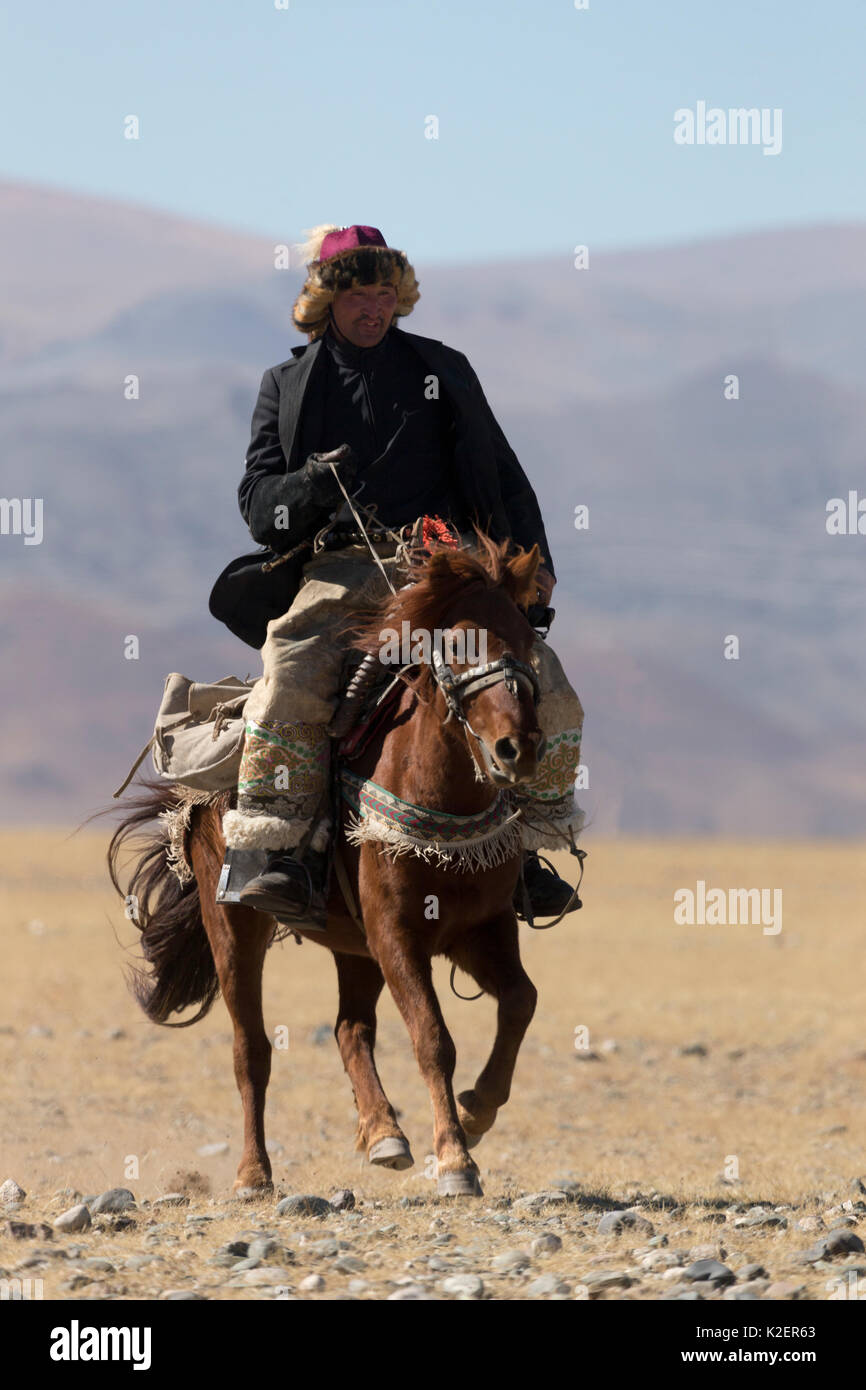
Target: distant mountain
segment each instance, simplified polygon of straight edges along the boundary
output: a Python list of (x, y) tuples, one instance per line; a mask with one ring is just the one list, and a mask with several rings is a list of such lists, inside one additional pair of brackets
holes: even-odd
[(0, 265), (0, 287), (2, 360), (11, 361), (57, 339), (97, 332), (122, 310), (166, 290), (186, 291), (203, 285), (213, 290), (237, 283), (238, 279), (265, 275), (273, 264), (273, 246), (265, 240), (142, 207), (28, 183), (0, 181), (0, 223), (4, 253)]
[(25, 367), (53, 368), (80, 363), (118, 361), (187, 364), (191, 361), (239, 362), (254, 361), (263, 355), (280, 361), (285, 354), (288, 326), (276, 313), (237, 293), (221, 293), (206, 289), (199, 291), (164, 291), (116, 315), (107, 325), (90, 335), (51, 342), (22, 360)]
[[(826, 534), (826, 500), (866, 486), (863, 467), (866, 268), (866, 226), (798, 229), (606, 256), (592, 252), (589, 271), (575, 271), (569, 257), (481, 266), (417, 267), (423, 296), (405, 328), (444, 339), (466, 352), (540, 496), (559, 578), (553, 639), (586, 707), (587, 805), (599, 829), (764, 835), (864, 833), (865, 537)], [(1, 805), (6, 819), (67, 819), (99, 801), (148, 737), (166, 673), (175, 668), (201, 679), (258, 671), (258, 656), (221, 631), (206, 612), (209, 587), (229, 558), (252, 547), (235, 505), (259, 379), (300, 340), (289, 319), (301, 272), (273, 270), (274, 244), (300, 239), (300, 228), (267, 241), (124, 205), (25, 185), (0, 184), (6, 253), (0, 260), (0, 438), (3, 496), (43, 498), (44, 538), (38, 547), (0, 535)], [(122, 638), (139, 635), (141, 660), (123, 660)], [(739, 661), (725, 660), (722, 645), (731, 634), (740, 640)], [(123, 398), (129, 373), (139, 376), (140, 400)], [(589, 508), (589, 529), (574, 528), (578, 506)], [(724, 396), (730, 374), (738, 377), (739, 399)]]

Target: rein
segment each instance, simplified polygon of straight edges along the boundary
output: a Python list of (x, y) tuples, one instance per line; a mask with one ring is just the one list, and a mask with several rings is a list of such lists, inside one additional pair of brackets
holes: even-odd
[(333, 462), (329, 462), (329, 466), (333, 475), (361, 533), (392, 594), (396, 597), (396, 591), (365, 529), (362, 521), (351, 498), (346, 490)]

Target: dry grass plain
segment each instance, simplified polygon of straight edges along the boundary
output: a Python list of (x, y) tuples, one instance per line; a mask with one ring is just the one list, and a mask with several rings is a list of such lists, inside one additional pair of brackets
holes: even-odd
[[(0, 1221), (0, 1271), (11, 1277), (40, 1277), (46, 1298), (158, 1298), (172, 1291), (225, 1300), (281, 1296), (385, 1298), (410, 1285), (442, 1298), (441, 1280), (465, 1271), (480, 1276), (486, 1298), (661, 1298), (683, 1287), (674, 1270), (707, 1245), (734, 1270), (760, 1263), (757, 1296), (827, 1298), (833, 1279), (853, 1267), (866, 1293), (866, 1256), (852, 1255), (804, 1267), (796, 1256), (840, 1223), (866, 1237), (866, 1196), (851, 1185), (866, 1172), (866, 856), (856, 845), (586, 840), (585, 908), (548, 933), (522, 929), (525, 965), (539, 989), (539, 1007), (519, 1060), (512, 1099), (477, 1150), (485, 1196), (456, 1203), (438, 1199), (424, 1168), (431, 1141), (429, 1104), (401, 1021), (388, 997), (381, 1003), (378, 1057), (383, 1080), (412, 1144), (417, 1166), (404, 1174), (371, 1169), (355, 1154), (352, 1095), (332, 1037), (336, 990), (332, 958), (309, 943), (272, 947), (264, 981), (268, 1031), (289, 1028), (289, 1047), (274, 1052), (267, 1121), (277, 1195), (354, 1190), (356, 1209), (322, 1219), (275, 1216), (274, 1201), (244, 1205), (230, 1197), (241, 1133), (227, 1016), (220, 1000), (206, 1020), (187, 1031), (167, 1031), (148, 1024), (128, 995), (121, 972), (138, 938), (103, 875), (104, 834), (3, 832), (0, 895), (4, 966), (0, 1010), (3, 1106), (0, 1182), (11, 1177), (28, 1193), (13, 1219), (50, 1222), (79, 1195), (128, 1186), (139, 1201), (133, 1224), (120, 1232), (104, 1217), (82, 1235), (17, 1240)], [(784, 927), (766, 936), (760, 926), (679, 926), (673, 922), (673, 893), (702, 879), (716, 887), (781, 887)], [(440, 996), (458, 1049), (457, 1088), (471, 1085), (493, 1037), (493, 1005), (455, 1000), (439, 963)], [(208, 1262), (222, 1245), (250, 1231), (273, 1233), (279, 1248), (258, 1267), (289, 1272), (253, 1276)], [(602, 1235), (596, 1228), (604, 1210), (633, 1206), (653, 1225), (653, 1232)], [(562, 1178), (578, 1183), (568, 1203), (531, 1210), (512, 1204)], [(782, 1226), (734, 1226), (752, 1205), (784, 1209)], [(493, 1265), (497, 1254), (525, 1250), (529, 1267), (509, 1272)], [(179, 1189), (190, 1197), (186, 1207), (153, 1209), (154, 1198)], [(561, 1247), (544, 1254), (530, 1243), (545, 1233), (559, 1236)], [(583, 1027), (595, 1060), (575, 1050), (575, 1030)], [(666, 1256), (647, 1268), (651, 1237)], [(325, 1280), (316, 1291), (298, 1288), (311, 1273)], [(199, 1148), (223, 1143), (229, 1151), (203, 1158)], [(624, 1277), (608, 1287), (591, 1277), (608, 1272)], [(108, 1271), (84, 1262), (107, 1257)], [(335, 1268), (348, 1255), (359, 1267)]]

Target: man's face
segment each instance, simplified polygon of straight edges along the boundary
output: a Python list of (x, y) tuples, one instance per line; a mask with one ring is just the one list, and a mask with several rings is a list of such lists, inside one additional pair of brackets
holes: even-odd
[(356, 347), (370, 347), (380, 342), (390, 326), (397, 303), (397, 291), (392, 285), (374, 284), (337, 291), (331, 307), (338, 332)]

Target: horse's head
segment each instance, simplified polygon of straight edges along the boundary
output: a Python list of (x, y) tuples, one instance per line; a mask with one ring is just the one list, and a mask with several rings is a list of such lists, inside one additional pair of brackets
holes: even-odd
[[(478, 772), (500, 786), (519, 784), (534, 777), (543, 742), (536, 714), (538, 686), (530, 655), (536, 635), (522, 611), (538, 599), (537, 573), (541, 559), (538, 547), (509, 554), (511, 542), (498, 544), (479, 532), (476, 551), (441, 546), (413, 563), (413, 581), (380, 607), (376, 623), (365, 625), (366, 650), (377, 637), (384, 652), (387, 639), (398, 639), (400, 664), (418, 669), (411, 683), (420, 697), (434, 699), (443, 725), (456, 720), (466, 730), (468, 745)], [(395, 647), (386, 658), (394, 661), (398, 652)]]

